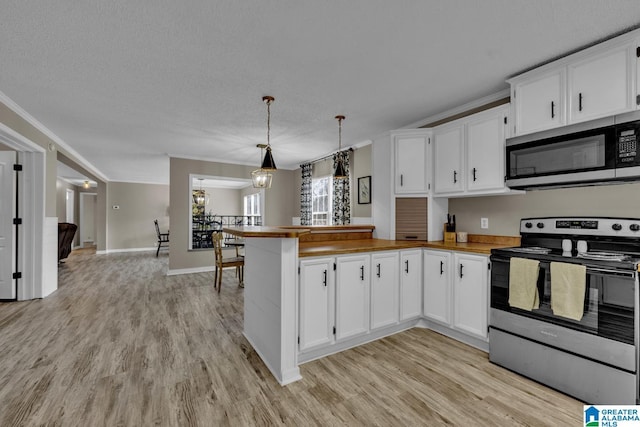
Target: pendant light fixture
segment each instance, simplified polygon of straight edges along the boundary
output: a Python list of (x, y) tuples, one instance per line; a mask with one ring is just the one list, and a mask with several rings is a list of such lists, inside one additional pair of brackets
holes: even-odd
[(193, 203), (199, 206), (209, 205), (209, 198), (206, 194), (205, 190), (202, 189), (202, 184), (203, 178), (197, 178), (200, 182), (200, 189), (198, 190), (194, 190), (193, 193)]
[(339, 125), (339, 149), (337, 154), (338, 156), (336, 168), (334, 174), (334, 179), (347, 179), (348, 175), (345, 172), (342, 156), (341, 149), (341, 139), (342, 121), (346, 118), (342, 114), (335, 117), (338, 121)]
[(275, 100), (273, 96), (263, 96), (263, 100), (267, 105), (267, 144), (265, 148), (266, 152), (264, 158), (262, 162), (261, 169), (264, 171), (273, 171), (277, 170), (272, 154), (270, 144), (270, 107), (271, 103)]
[[(256, 188), (265, 188), (267, 189), (271, 187), (272, 178), (272, 174), (267, 170), (261, 168), (255, 170), (251, 172), (252, 177), (253, 187)], [(262, 159), (262, 150), (268, 146), (265, 144), (258, 144), (257, 147), (261, 149), (260, 159)]]
[(85, 180), (83, 184), (83, 188), (85, 189), (89, 189), (90, 187), (90, 182), (87, 180)]

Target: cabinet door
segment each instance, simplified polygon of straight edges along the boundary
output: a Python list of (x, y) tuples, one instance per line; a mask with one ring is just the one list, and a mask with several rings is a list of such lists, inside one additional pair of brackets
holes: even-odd
[(476, 115), (467, 124), (467, 190), (471, 191), (482, 190), (500, 189), (505, 187), (504, 177), (505, 173), (505, 130), (508, 111), (507, 107), (502, 107)]
[(515, 104), (516, 135), (520, 135), (560, 126), (566, 123), (565, 113), (566, 109), (564, 96), (566, 74), (565, 69), (555, 71), (531, 78), (513, 85), (512, 90), (512, 100)]
[(632, 88), (631, 45), (625, 45), (568, 66), (570, 102), (569, 109), (570, 113), (569, 122), (573, 123), (597, 118), (632, 110), (634, 106)]
[(395, 135), (394, 138), (395, 160), (395, 193), (426, 193), (428, 190), (428, 173), (430, 168), (428, 166), (428, 136)]
[(398, 305), (399, 283), (399, 276), (398, 272), (399, 258), (398, 252), (391, 253), (374, 253), (371, 257), (371, 329), (391, 325), (397, 323), (399, 314)]
[(333, 291), (334, 287), (333, 258), (320, 258), (300, 261), (300, 278), (299, 282), (300, 290), (299, 294), (300, 302), (299, 314), (300, 318), (299, 330), (300, 338), (300, 350), (303, 350), (332, 342), (333, 338), (334, 314)]
[(434, 189), (435, 193), (443, 193), (460, 192), (464, 190), (463, 183), (464, 179), (463, 160), (464, 124), (453, 126), (443, 126), (442, 128), (434, 130)]
[(402, 321), (418, 317), (422, 314), (422, 267), (421, 250), (411, 250), (409, 251), (402, 251), (400, 255), (400, 320)]
[(451, 260), (451, 253), (447, 252), (433, 251), (424, 251), (424, 261), (423, 265), (424, 271), (424, 315), (428, 318), (444, 324), (448, 326), (451, 324), (451, 276), (450, 272)]
[(336, 339), (342, 339), (367, 332), (369, 327), (369, 307), (370, 255), (339, 256), (336, 260), (337, 264), (336, 285)]
[(488, 307), (488, 257), (455, 253), (454, 258), (453, 286), (454, 294), (454, 321), (453, 326), (457, 329), (486, 340), (488, 335), (487, 329)]

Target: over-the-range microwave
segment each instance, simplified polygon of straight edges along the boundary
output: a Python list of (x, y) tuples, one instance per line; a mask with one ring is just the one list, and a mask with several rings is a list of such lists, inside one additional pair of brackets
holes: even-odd
[(516, 189), (526, 189), (564, 187), (605, 184), (619, 182), (640, 181), (640, 153), (638, 149), (640, 142), (640, 111), (636, 111), (540, 132), (506, 139), (506, 183), (508, 187)]

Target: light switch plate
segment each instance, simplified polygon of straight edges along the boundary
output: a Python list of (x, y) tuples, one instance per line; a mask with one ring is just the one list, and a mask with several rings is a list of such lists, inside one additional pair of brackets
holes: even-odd
[(481, 229), (488, 229), (488, 218), (481, 218)]

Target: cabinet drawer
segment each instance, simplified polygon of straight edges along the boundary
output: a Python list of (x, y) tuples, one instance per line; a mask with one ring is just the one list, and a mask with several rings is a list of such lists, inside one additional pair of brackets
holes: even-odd
[(396, 232), (396, 240), (410, 240), (423, 241), (427, 241), (427, 232)]

